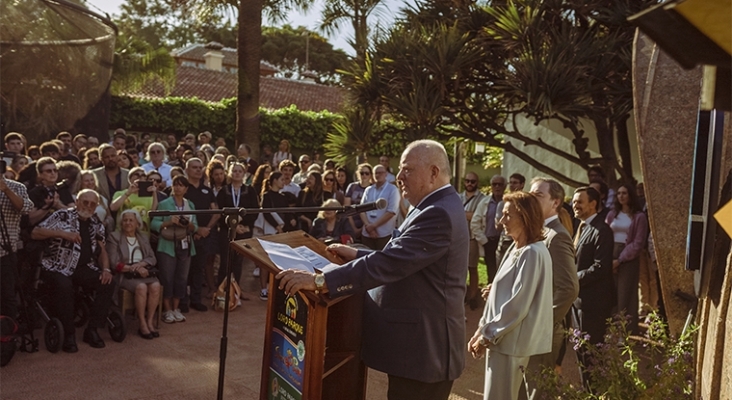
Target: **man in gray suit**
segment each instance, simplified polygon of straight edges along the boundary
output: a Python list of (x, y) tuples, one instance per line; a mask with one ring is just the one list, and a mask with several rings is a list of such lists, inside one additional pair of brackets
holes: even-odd
[(105, 143), (99, 147), (100, 158), (102, 159), (103, 166), (92, 170), (97, 183), (97, 192), (103, 197), (107, 199), (108, 203), (111, 203), (115, 192), (129, 188), (128, 175), (128, 170), (118, 166), (118, 159), (117, 150), (110, 145)]
[(527, 370), (526, 378), (529, 394), (522, 389), (519, 393), (519, 399), (536, 398), (542, 398), (536, 384), (542, 369), (553, 368), (565, 337), (564, 319), (573, 302), (577, 298), (579, 291), (579, 285), (574, 257), (574, 246), (569, 233), (559, 220), (559, 213), (563, 212), (564, 188), (556, 181), (549, 178), (534, 178), (531, 182), (530, 191), (540, 202), (545, 220), (545, 243), (550, 253), (552, 261), (553, 283), (553, 325), (552, 348), (551, 353), (531, 356)]
[(289, 293), (305, 290), (318, 290), (328, 294), (331, 298), (365, 292), (363, 327), (362, 358), (367, 366), (389, 374), (388, 399), (448, 399), (454, 379), (460, 376), (464, 367), (466, 342), (463, 300), (466, 292), (469, 234), (463, 206), (457, 193), (450, 185), (450, 168), (448, 158), (443, 146), (435, 141), (421, 140), (410, 144), (401, 156), (400, 171), (396, 177), (404, 196), (414, 208), (382, 251), (364, 251), (341, 245), (332, 245), (328, 248), (350, 262), (340, 265), (330, 264), (320, 273), (313, 274), (301, 271), (284, 271), (278, 274), (279, 287)]

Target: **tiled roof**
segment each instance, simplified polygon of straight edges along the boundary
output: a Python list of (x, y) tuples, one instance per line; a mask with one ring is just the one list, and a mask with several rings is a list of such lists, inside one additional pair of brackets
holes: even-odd
[[(264, 76), (260, 76), (260, 105), (265, 108), (276, 109), (287, 107), (293, 104), (300, 110), (319, 111), (326, 110), (337, 112), (341, 110), (345, 97), (345, 90), (341, 88), (328, 86), (296, 80)], [(237, 74), (216, 71), (199, 68), (178, 66), (176, 70), (176, 83), (168, 97), (196, 97), (201, 100), (215, 102), (228, 98), (236, 97), (237, 89)], [(162, 84), (155, 83), (134, 92), (124, 93), (129, 96), (159, 98), (166, 97)]]
[[(204, 44), (195, 44), (183, 48), (172, 51), (171, 55), (178, 60), (188, 60), (203, 63), (205, 62), (204, 55), (212, 50), (206, 48)], [(238, 65), (237, 50), (233, 48), (223, 47), (220, 51), (224, 57), (222, 61), (223, 66), (230, 68), (236, 68)], [(260, 70), (265, 74), (278, 72), (278, 69), (273, 65), (265, 61), (260, 61)]]

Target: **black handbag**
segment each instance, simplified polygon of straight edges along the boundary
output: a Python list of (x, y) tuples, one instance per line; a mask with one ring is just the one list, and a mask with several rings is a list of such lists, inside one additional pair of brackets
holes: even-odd
[[(148, 276), (146, 277), (158, 277), (159, 271), (158, 267), (152, 266), (147, 266), (146, 268), (148, 272)], [(123, 273), (125, 277), (126, 278), (131, 279), (135, 279), (144, 278), (137, 272), (125, 272)], [(138, 251), (141, 253), (141, 251), (139, 247), (133, 250), (133, 254)]]

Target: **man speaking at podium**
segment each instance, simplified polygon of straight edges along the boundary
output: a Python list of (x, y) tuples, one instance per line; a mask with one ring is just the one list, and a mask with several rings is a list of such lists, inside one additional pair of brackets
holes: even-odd
[(371, 368), (387, 373), (389, 377), (388, 399), (448, 399), (454, 380), (462, 373), (465, 362), (465, 335), (464, 302), (468, 259), (469, 233), (462, 204), (456, 191), (450, 184), (451, 175), (449, 161), (444, 147), (435, 141), (421, 140), (410, 143), (402, 155), (397, 180), (405, 197), (413, 207), (403, 224), (396, 230), (382, 251), (357, 250), (343, 245), (332, 245), (328, 248), (350, 262), (341, 265), (331, 264), (323, 269), (322, 274), (291, 270), (279, 272), (279, 287), (289, 294), (302, 290), (320, 291), (333, 298), (367, 291), (364, 303), (362, 357), (365, 364)]

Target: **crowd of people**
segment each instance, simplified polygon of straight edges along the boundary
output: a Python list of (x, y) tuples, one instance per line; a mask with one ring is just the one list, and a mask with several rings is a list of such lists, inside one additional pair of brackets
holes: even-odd
[[(140, 336), (149, 340), (160, 335), (152, 320), (162, 291), (163, 323), (183, 322), (191, 308), (203, 313), (224, 276), (216, 273), (220, 260), (228, 258), (228, 240), (225, 220), (217, 215), (192, 215), (150, 218), (150, 210), (186, 211), (228, 207), (263, 208), (293, 208), (290, 213), (248, 214), (236, 226), (236, 240), (303, 229), (325, 243), (339, 242), (383, 247), (394, 228), (401, 198), (393, 180), (387, 183), (385, 171), (391, 175), (388, 158), (372, 172), (370, 164), (360, 165), (355, 182), (347, 169), (331, 160), (320, 161), (305, 154), (295, 158), (286, 139), (281, 141), (276, 154), (268, 147), (258, 161), (250, 157), (251, 148), (243, 143), (232, 155), (221, 138), (215, 140), (209, 132), (179, 138), (171, 134), (160, 137), (132, 135), (119, 128), (108, 141), (81, 134), (59, 133), (55, 139), (30, 147), (22, 134), (13, 132), (5, 135), (0, 199), (5, 217), (3, 244), (9, 246), (3, 253), (3, 313), (15, 317), (18, 313), (14, 287), (18, 278), (18, 257), (29, 266), (38, 265), (42, 268), (41, 278), (54, 298), (72, 295), (79, 285), (98, 293), (84, 340), (99, 348), (105, 345), (96, 330), (104, 325), (104, 310), (117, 300), (116, 287), (134, 293)], [(389, 208), (365, 215), (345, 218), (334, 212), (298, 212), (299, 207), (358, 205), (364, 198), (374, 200), (389, 193)], [(66, 340), (64, 351), (77, 351), (73, 322), (73, 302), (54, 302), (51, 312), (63, 322)], [(242, 281), (242, 264), (250, 262), (236, 255), (232, 267), (234, 279)], [(261, 284), (260, 299), (268, 300), (267, 275), (254, 271)], [(95, 282), (89, 279), (93, 274), (103, 277)]]
[[(19, 261), (41, 267), (41, 278), (54, 299), (51, 312), (64, 324), (64, 352), (77, 352), (74, 330), (73, 290), (80, 286), (96, 292), (83, 340), (93, 347), (105, 347), (98, 332), (119, 288), (134, 293), (140, 337), (151, 340), (161, 335), (153, 320), (162, 290), (164, 323), (183, 323), (190, 309), (207, 312), (206, 304), (226, 276), (216, 271), (217, 260), (229, 257), (226, 221), (217, 215), (149, 216), (150, 210), (190, 211), (231, 207), (292, 209), (288, 212), (245, 215), (235, 228), (236, 240), (302, 229), (329, 245), (328, 249), (351, 262), (313, 274), (288, 270), (275, 277), (284, 291), (314, 290), (333, 297), (367, 291), (364, 317), (369, 339), (362, 356), (368, 366), (389, 373), (389, 398), (445, 398), (465, 363), (465, 305), (474, 310), (486, 302), (478, 328), (467, 343), (468, 352), (477, 358), (487, 354), (484, 398), (524, 399), (523, 371), (560, 366), (566, 346), (566, 329), (572, 327), (587, 333), (592, 344), (602, 341), (608, 319), (615, 313), (628, 316), (628, 329), (637, 334), (639, 315), (639, 284), (644, 313), (660, 307), (653, 251), (640, 184), (609, 187), (601, 167), (588, 170), (588, 185), (575, 190), (568, 203), (562, 185), (550, 178), (534, 178), (526, 192), (524, 175), (492, 176), (488, 193), (481, 192), (479, 175), (469, 171), (463, 178), (463, 193), (451, 188), (449, 163), (444, 147), (433, 141), (414, 141), (402, 155), (397, 176), (392, 173), (388, 156), (381, 156), (377, 165), (359, 164), (354, 172), (316, 154), (293, 156), (288, 140), (281, 140), (276, 153), (268, 145), (259, 160), (251, 159), (249, 145), (241, 144), (233, 154), (207, 131), (196, 135), (155, 137), (130, 135), (118, 128), (109, 143), (81, 134), (59, 133), (56, 140), (29, 147), (21, 133), (8, 133), (4, 139), (5, 170), (0, 178), (0, 209), (2, 213), (2, 314), (16, 317), (18, 312), (15, 288)], [(387, 207), (346, 217), (332, 211), (302, 212), (298, 208), (350, 206), (385, 198)], [(479, 288), (478, 266), (481, 253), (487, 268), (488, 286)], [(260, 281), (260, 299), (268, 300), (267, 275), (254, 270)], [(240, 282), (245, 260), (236, 255), (232, 269), (234, 278)], [(579, 349), (579, 362), (585, 368), (593, 362)], [(532, 392), (538, 388), (528, 373), (525, 381)], [(407, 351), (411, 360), (398, 358)]]

